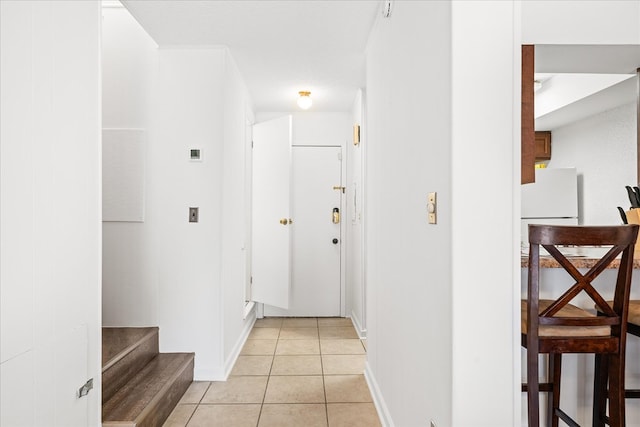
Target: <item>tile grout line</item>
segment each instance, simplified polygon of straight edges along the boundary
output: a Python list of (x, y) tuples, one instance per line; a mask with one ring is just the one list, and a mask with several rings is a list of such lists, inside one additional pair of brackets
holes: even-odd
[(321, 368), (322, 374), (323, 390), (324, 394), (325, 414), (326, 418), (327, 426), (328, 427), (329, 423), (328, 407), (327, 398), (325, 378), (325, 374), (322, 349), (320, 337), (320, 332), (319, 323), (318, 325), (318, 342), (320, 357)]
[[(281, 341), (287, 341), (280, 338), (284, 326), (283, 321), (278, 328), (278, 334), (276, 338), (276, 344), (271, 357), (272, 358), (267, 376), (267, 382), (260, 405), (260, 409), (257, 420), (257, 426), (260, 423), (266, 401), (266, 396), (275, 363), (275, 358), (278, 345)], [(329, 426), (328, 406), (326, 384), (325, 380), (327, 375), (324, 365), (323, 355), (325, 355), (322, 349), (321, 343), (319, 318), (316, 318), (317, 338), (319, 354), (321, 366), (321, 372), (323, 384), (324, 401), (325, 407), (326, 425)], [(185, 425), (186, 426), (191, 422), (197, 409), (206, 404), (202, 403), (204, 398), (213, 385), (213, 381), (207, 383), (208, 384), (204, 392), (196, 404), (196, 407), (188, 419)], [(364, 350), (365, 357), (368, 352), (363, 342), (358, 338), (354, 338), (359, 341)], [(364, 404), (369, 402), (341, 402), (347, 404)], [(349, 338), (336, 336), (332, 339), (347, 339)], [(354, 353), (337, 353), (336, 354), (350, 355)], [(322, 325), (325, 327), (330, 327), (333, 325)], [(305, 404), (303, 401), (296, 404)], [(242, 405), (247, 403), (236, 403)], [(338, 324), (334, 327), (340, 327)], [(358, 353), (354, 355), (360, 355)]]
[(187, 427), (190, 422), (198, 409), (204, 397), (210, 388), (213, 382), (214, 381), (208, 381), (209, 384), (204, 392), (198, 401), (194, 410), (189, 417), (186, 423), (185, 422), (185, 427)]
[(273, 351), (271, 364), (269, 370), (267, 377), (267, 382), (260, 407), (260, 410), (257, 421), (256, 426), (257, 427), (259, 426), (260, 421), (263, 411), (266, 398), (267, 391), (270, 383), (272, 370), (273, 370), (273, 366), (275, 362), (275, 358), (276, 352), (280, 338), (280, 334), (282, 329), (282, 323), (278, 331), (278, 336), (276, 339), (276, 344)]

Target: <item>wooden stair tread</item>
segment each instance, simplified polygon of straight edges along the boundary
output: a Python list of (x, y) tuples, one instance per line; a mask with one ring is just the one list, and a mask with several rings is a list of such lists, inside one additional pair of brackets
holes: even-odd
[(121, 328), (102, 328), (102, 360), (103, 372), (108, 369), (146, 340), (153, 336), (158, 334), (159, 328), (155, 327), (127, 328), (123, 327)]
[[(142, 419), (156, 411), (158, 406), (166, 406), (166, 402), (163, 403), (163, 399), (174, 400), (173, 405), (179, 400), (193, 378), (193, 367), (194, 353), (160, 353), (155, 357), (127, 383), (110, 399), (103, 405), (102, 414), (103, 425), (107, 425), (111, 422), (116, 423), (129, 422), (133, 425), (145, 425)], [(172, 390), (174, 383), (179, 383), (176, 390)], [(173, 396), (166, 397), (169, 393)]]

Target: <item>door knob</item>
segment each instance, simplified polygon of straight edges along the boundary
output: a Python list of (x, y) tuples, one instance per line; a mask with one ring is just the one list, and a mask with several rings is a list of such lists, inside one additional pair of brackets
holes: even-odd
[(338, 244), (339, 240), (336, 238), (335, 237), (332, 241), (333, 244)]
[(285, 218), (280, 219), (280, 224), (285, 225), (287, 225), (289, 222), (289, 220)]

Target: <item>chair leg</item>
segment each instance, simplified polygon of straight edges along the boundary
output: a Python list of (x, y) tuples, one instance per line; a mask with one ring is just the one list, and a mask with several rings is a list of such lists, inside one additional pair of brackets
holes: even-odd
[(604, 427), (606, 414), (607, 392), (608, 366), (608, 355), (604, 354), (595, 354), (594, 383), (594, 392), (592, 424), (593, 427)]
[(528, 427), (540, 427), (539, 418), (539, 382), (538, 353), (537, 348), (530, 348), (534, 346), (529, 346), (527, 350), (527, 390), (528, 412)]
[(612, 427), (623, 427), (625, 424), (625, 399), (624, 376), (624, 354), (613, 354), (608, 357), (609, 361), (609, 425)]
[(551, 390), (548, 394), (547, 417), (547, 425), (551, 427), (558, 427), (559, 419), (555, 411), (559, 407), (560, 401), (561, 368), (562, 362), (562, 354), (558, 353), (556, 354), (549, 354), (548, 379), (552, 386)]

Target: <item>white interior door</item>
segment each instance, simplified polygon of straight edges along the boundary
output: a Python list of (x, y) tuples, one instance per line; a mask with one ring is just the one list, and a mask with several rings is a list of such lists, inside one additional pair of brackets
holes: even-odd
[(254, 301), (288, 309), (291, 277), (290, 262), (290, 196), (292, 121), (291, 115), (256, 124), (253, 129), (253, 137), (252, 218), (252, 275), (253, 281), (252, 296)]
[[(305, 147), (293, 147), (292, 168), (292, 213), (293, 223), (291, 228), (292, 236), (292, 280), (290, 305), (288, 310), (265, 306), (265, 316), (339, 316), (341, 312), (341, 279), (340, 266), (342, 239), (341, 231), (342, 215), (342, 192), (333, 188), (342, 185), (341, 147)], [(334, 224), (333, 217), (334, 208), (339, 210), (340, 222)]]

